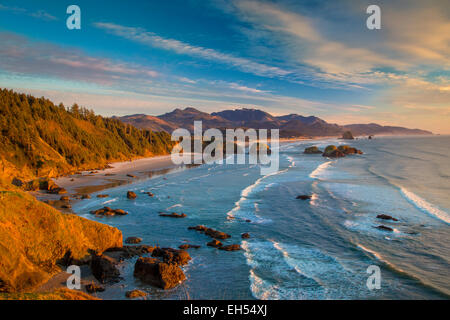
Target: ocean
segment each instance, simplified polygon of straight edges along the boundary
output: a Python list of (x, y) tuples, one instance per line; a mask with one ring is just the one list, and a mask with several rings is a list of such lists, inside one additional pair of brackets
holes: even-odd
[[(348, 142), (336, 139), (284, 143), (279, 146), (280, 167), (278, 172), (261, 177), (259, 165), (204, 165), (189, 169), (177, 169), (165, 175), (104, 191), (111, 198), (84, 200), (74, 205), (73, 210), (79, 215), (119, 228), (125, 237), (134, 236), (142, 237), (144, 244), (175, 248), (184, 243), (201, 245), (201, 249), (189, 249), (192, 260), (184, 269), (188, 280), (175, 289), (163, 291), (142, 283), (133, 277), (134, 258), (121, 264), (123, 281), (110, 287), (98, 296), (105, 299), (125, 299), (125, 291), (137, 288), (150, 292), (149, 299), (447, 299), (450, 295), (450, 136), (423, 136), (419, 137), (376, 137), (372, 140), (360, 139)], [(240, 243), (243, 251), (227, 252), (205, 246), (211, 238), (187, 228), (196, 225), (205, 225), (233, 235), (224, 244)], [(362, 150), (364, 154), (335, 159), (303, 154), (305, 148), (314, 145), (323, 148), (329, 145), (348, 144)], [(104, 206), (124, 209), (130, 213), (126, 216), (105, 218), (93, 216), (88, 212)], [(378, 266), (380, 270), (380, 289), (368, 289), (369, 266)], [(178, 219), (159, 217), (160, 211), (186, 213), (188, 218)], [(398, 218), (397, 222), (377, 219), (378, 214), (386, 214)], [(127, 200), (126, 193), (130, 189), (138, 194), (137, 200)], [(311, 201), (296, 200), (297, 195), (313, 195)], [(379, 224), (393, 228), (392, 232), (378, 229)], [(156, 195), (152, 198), (140, 193), (150, 191)], [(240, 234), (250, 232), (250, 238), (243, 240)]]

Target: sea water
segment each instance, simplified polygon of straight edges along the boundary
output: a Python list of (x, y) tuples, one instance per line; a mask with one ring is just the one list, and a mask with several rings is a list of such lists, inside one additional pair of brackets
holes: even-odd
[[(428, 137), (377, 137), (373, 140), (359, 139), (350, 142), (336, 139), (292, 142), (280, 145), (280, 171), (261, 177), (259, 165), (203, 165), (108, 190), (110, 198), (85, 200), (75, 205), (74, 210), (82, 216), (119, 228), (125, 237), (134, 236), (143, 238), (143, 243), (175, 248), (184, 243), (197, 244), (202, 248), (189, 250), (192, 260), (184, 269), (187, 281), (175, 289), (163, 291), (142, 283), (133, 277), (134, 258), (121, 263), (122, 281), (110, 287), (98, 296), (107, 299), (124, 299), (125, 291), (137, 288), (150, 292), (149, 299), (445, 299), (450, 295), (450, 141), (450, 136), (432, 136)], [(205, 246), (210, 238), (187, 227), (201, 224), (233, 235), (224, 244), (241, 244), (243, 251), (227, 252)], [(315, 145), (322, 149), (330, 144), (349, 144), (362, 150), (364, 154), (335, 159), (303, 154), (304, 148)], [(88, 212), (104, 206), (123, 209), (130, 213), (126, 216), (104, 218), (93, 216)], [(367, 286), (368, 266), (377, 265), (381, 271), (381, 288), (370, 290)], [(159, 212), (187, 213), (187, 218), (177, 219), (160, 217)], [(398, 222), (376, 219), (377, 214), (385, 214), (398, 218)], [(127, 200), (126, 193), (130, 189), (138, 194), (137, 200)], [(300, 194), (313, 195), (312, 199), (307, 201), (295, 199)], [(380, 225), (390, 226), (392, 232), (376, 229)], [(240, 235), (245, 232), (250, 233), (251, 238), (243, 240)], [(153, 192), (155, 196), (151, 197), (140, 192)]]

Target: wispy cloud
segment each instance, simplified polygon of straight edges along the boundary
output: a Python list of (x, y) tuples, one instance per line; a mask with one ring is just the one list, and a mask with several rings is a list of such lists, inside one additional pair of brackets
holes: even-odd
[(277, 76), (277, 77), (289, 75), (291, 72), (277, 67), (253, 61), (249, 59), (235, 56), (231, 54), (218, 51), (214, 49), (197, 46), (192, 45), (178, 40), (162, 37), (154, 33), (145, 30), (141, 28), (137, 28), (118, 25), (113, 23), (107, 23), (97, 22), (95, 26), (117, 36), (140, 43), (147, 46), (159, 48), (171, 51), (178, 53), (204, 59), (211, 60), (218, 63), (222, 63), (245, 72), (271, 77)]
[(3, 11), (8, 11), (17, 14), (27, 15), (41, 20), (48, 21), (53, 21), (58, 20), (58, 18), (43, 10), (34, 11), (30, 11), (24, 8), (7, 6), (0, 4), (0, 10)]
[(30, 41), (26, 38), (10, 33), (0, 32), (0, 41), (2, 44), (0, 47), (0, 69), (18, 74), (31, 75), (44, 75), (58, 77), (64, 79), (76, 80), (104, 84), (110, 84), (122, 80), (126, 80), (130, 77), (141, 79), (150, 79), (158, 76), (157, 72), (147, 67), (128, 62), (116, 61), (106, 58), (90, 56), (82, 52), (81, 50), (65, 48), (47, 43)]

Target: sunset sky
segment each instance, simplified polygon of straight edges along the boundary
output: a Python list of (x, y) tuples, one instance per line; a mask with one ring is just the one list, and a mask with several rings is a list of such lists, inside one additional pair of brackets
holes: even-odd
[[(295, 113), (318, 116), (328, 121), (341, 124), (374, 122), (386, 125), (396, 125), (430, 130), (436, 133), (450, 134), (450, 1), (316, 1), (192, 0), (150, 1), (12, 1), (0, 0), (0, 86), (52, 99), (56, 103), (63, 102), (68, 105), (76, 102), (104, 115), (122, 115), (138, 113), (157, 115), (179, 108), (191, 106), (207, 112), (243, 107), (261, 109), (276, 115)], [(66, 26), (66, 8), (75, 3), (81, 8), (82, 30), (68, 30)], [(381, 30), (369, 30), (366, 26), (366, 9), (372, 3), (381, 7)]]

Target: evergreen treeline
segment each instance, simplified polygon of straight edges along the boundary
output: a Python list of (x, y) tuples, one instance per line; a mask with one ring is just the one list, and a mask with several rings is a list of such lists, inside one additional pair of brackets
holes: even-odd
[(0, 89), (0, 157), (7, 161), (20, 170), (28, 171), (35, 176), (63, 174), (77, 169), (88, 169), (101, 167), (112, 161), (125, 160), (141, 156), (148, 156), (169, 153), (173, 145), (169, 133), (143, 130), (127, 125), (116, 119), (108, 118), (97, 115), (91, 110), (81, 107), (76, 104), (69, 108), (61, 104), (56, 106), (50, 100), (17, 93), (11, 90)]

